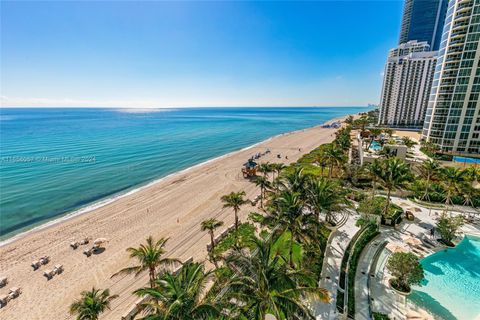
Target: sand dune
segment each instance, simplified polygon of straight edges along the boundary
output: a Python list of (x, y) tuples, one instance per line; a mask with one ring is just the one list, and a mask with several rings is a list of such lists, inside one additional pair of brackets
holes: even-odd
[[(131, 276), (110, 277), (113, 273), (130, 264), (125, 248), (139, 245), (149, 235), (156, 237), (170, 237), (167, 247), (169, 255), (184, 260), (191, 256), (196, 260), (204, 260), (209, 236), (200, 230), (201, 221), (212, 216), (225, 221), (224, 229), (232, 224), (235, 219), (231, 210), (222, 208), (220, 197), (228, 192), (244, 190), (251, 200), (260, 193), (255, 185), (242, 177), (240, 170), (242, 165), (252, 154), (269, 148), (272, 152), (259, 161), (264, 161), (289, 163), (323, 143), (333, 140), (335, 130), (316, 127), (276, 137), (249, 149), (240, 151), (162, 180), (146, 188), (82, 215), (70, 219), (41, 230), (34, 231), (15, 241), (0, 247), (0, 276), (8, 276), (9, 284), (0, 290), (0, 295), (6, 293), (10, 287), (17, 286), (22, 288), (23, 292), (19, 297), (0, 310), (0, 319), (73, 319), (68, 312), (69, 305), (81, 292), (95, 286), (101, 288), (110, 288), (111, 292), (121, 296), (112, 302), (112, 310), (105, 313), (101, 319), (118, 319), (129, 309), (136, 299), (130, 292), (148, 283), (146, 275), (135, 278)], [(94, 238), (105, 237), (110, 240), (104, 252), (87, 258), (82, 252), (87, 246), (80, 246), (76, 251), (69, 247), (70, 242), (87, 236)], [(43, 275), (43, 270), (52, 268), (57, 263), (63, 264), (65, 271), (48, 282)], [(52, 261), (35, 272), (30, 266), (31, 262), (44, 255), (49, 255)], [(240, 214), (243, 219), (254, 208), (246, 206)], [(281, 154), (283, 159), (277, 159), (276, 154)]]

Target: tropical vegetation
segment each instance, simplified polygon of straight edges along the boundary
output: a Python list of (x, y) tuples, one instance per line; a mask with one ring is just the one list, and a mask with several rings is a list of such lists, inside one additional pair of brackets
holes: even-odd
[(81, 298), (73, 302), (70, 306), (70, 314), (75, 315), (77, 320), (97, 320), (100, 314), (104, 312), (105, 310), (110, 308), (110, 302), (114, 299), (118, 297), (118, 295), (110, 295), (109, 289), (101, 290), (94, 287), (89, 291), (85, 291), (81, 292)]
[(387, 268), (391, 273), (394, 279), (391, 279), (390, 284), (396, 289), (403, 292), (410, 292), (412, 285), (420, 285), (424, 277), (424, 273), (423, 268), (419, 261), (418, 257), (414, 254), (410, 252), (394, 252), (390, 257), (387, 262)]

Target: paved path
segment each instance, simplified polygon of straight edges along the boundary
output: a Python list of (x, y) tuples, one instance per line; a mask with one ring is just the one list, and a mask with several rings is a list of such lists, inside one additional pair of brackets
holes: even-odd
[(314, 305), (314, 314), (317, 320), (338, 319), (338, 314), (336, 308), (336, 298), (340, 271), (341, 263), (346, 247), (359, 228), (355, 226), (356, 221), (358, 217), (351, 212), (349, 217), (345, 224), (332, 234), (331, 239), (331, 243), (327, 246), (325, 258), (322, 269), (321, 278), (319, 286), (328, 290), (331, 295), (331, 302), (328, 304), (317, 302)]

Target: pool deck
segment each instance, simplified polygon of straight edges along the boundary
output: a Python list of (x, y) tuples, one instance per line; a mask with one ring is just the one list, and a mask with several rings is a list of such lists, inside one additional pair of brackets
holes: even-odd
[[(429, 237), (430, 229), (436, 224), (436, 220), (441, 209), (430, 209), (423, 207), (416, 203), (402, 198), (392, 197), (392, 202), (400, 206), (405, 210), (409, 208), (419, 208), (421, 212), (414, 212), (416, 219), (412, 222), (404, 220), (396, 229), (384, 227), (381, 228), (382, 234), (376, 238), (365, 248), (360, 257), (355, 280), (355, 303), (356, 307), (355, 320), (364, 320), (371, 319), (370, 311), (383, 313), (389, 315), (391, 319), (406, 319), (406, 314), (411, 310), (420, 311), (420, 308), (390, 288), (388, 281), (390, 275), (386, 267), (386, 262), (391, 252), (387, 249), (383, 249), (388, 256), (385, 255), (376, 262), (376, 266), (372, 266), (372, 262), (379, 246), (385, 241), (405, 247), (406, 250), (414, 253), (421, 258), (442, 249), (442, 247), (431, 248), (424, 245), (415, 246), (415, 249), (404, 244), (404, 239), (407, 237), (420, 238)], [(480, 230), (480, 225), (465, 224), (462, 228), (463, 233), (479, 234)], [(369, 275), (375, 270), (374, 277), (369, 280)], [(452, 215), (460, 214), (455, 207)]]

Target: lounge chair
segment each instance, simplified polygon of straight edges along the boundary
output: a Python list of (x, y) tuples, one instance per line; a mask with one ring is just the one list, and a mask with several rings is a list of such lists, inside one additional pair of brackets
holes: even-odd
[(8, 302), (10, 299), (9, 295), (5, 294), (0, 296), (0, 308), (4, 307)]
[(48, 256), (44, 256), (40, 258), (39, 261), (42, 265), (45, 265), (49, 263), (50, 259), (50, 257)]
[(80, 241), (80, 245), (84, 245), (89, 243), (90, 239), (87, 237), (88, 238), (84, 238), (84, 239)]
[(71, 246), (74, 250), (77, 249), (80, 244), (79, 242), (75, 241), (76, 242), (71, 242), (70, 244), (70, 248)]
[(86, 249), (83, 251), (83, 255), (84, 254), (88, 257), (90, 257), (91, 256), (93, 252), (93, 248), (89, 248), (91, 249)]
[(57, 275), (62, 273), (64, 269), (63, 270), (63, 265), (59, 264), (58, 264), (54, 266), (53, 272), (54, 274), (58, 274)]
[(0, 277), (0, 287), (1, 287), (5, 286), (8, 282), (8, 281), (7, 277)]
[(20, 295), (21, 291), (22, 290), (18, 287), (12, 287), (10, 290), (9, 297), (10, 299), (14, 299)]
[(41, 265), (42, 264), (38, 261), (33, 261), (31, 265), (34, 271), (38, 269)]
[(47, 280), (51, 280), (55, 274), (54, 273), (53, 271), (49, 270), (45, 270), (43, 274), (47, 279)]

